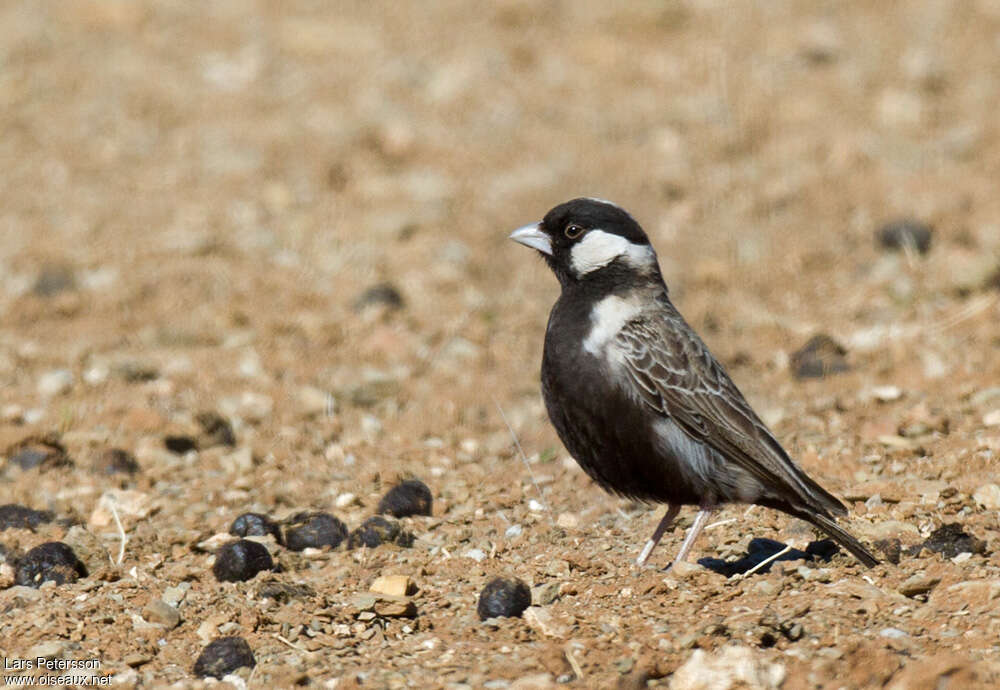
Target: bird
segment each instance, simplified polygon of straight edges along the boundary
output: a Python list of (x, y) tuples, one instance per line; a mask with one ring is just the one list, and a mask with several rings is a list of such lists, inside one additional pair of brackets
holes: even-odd
[(540, 380), (546, 411), (563, 445), (587, 474), (607, 492), (644, 502), (666, 504), (666, 511), (635, 562), (642, 567), (684, 506), (697, 505), (698, 512), (672, 564), (685, 560), (713, 511), (726, 504), (753, 504), (778, 510), (817, 526), (867, 567), (878, 565), (878, 558), (835, 521), (849, 512), (842, 503), (807, 475), (786, 451), (749, 404), (721, 364), (672, 303), (654, 249), (641, 225), (625, 210), (612, 202), (593, 198), (577, 198), (553, 207), (541, 221), (516, 229), (509, 238), (538, 252), (559, 281), (561, 292), (550, 313), (545, 333)]

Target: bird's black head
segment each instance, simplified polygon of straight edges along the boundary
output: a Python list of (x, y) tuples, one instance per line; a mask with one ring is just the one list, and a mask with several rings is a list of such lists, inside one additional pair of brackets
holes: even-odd
[(588, 198), (578, 198), (559, 205), (550, 210), (541, 222), (523, 227), (511, 234), (511, 239), (537, 250), (541, 253), (563, 286), (598, 280), (605, 282), (623, 274), (627, 278), (660, 276), (655, 253), (643, 229), (625, 210), (610, 202)]

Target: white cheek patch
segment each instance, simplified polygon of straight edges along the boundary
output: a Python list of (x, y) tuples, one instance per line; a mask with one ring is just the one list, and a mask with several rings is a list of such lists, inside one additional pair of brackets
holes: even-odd
[(572, 247), (570, 254), (570, 265), (577, 276), (583, 276), (607, 265), (619, 257), (624, 257), (628, 264), (637, 269), (646, 269), (655, 264), (655, 254), (650, 246), (633, 244), (624, 237), (597, 229), (592, 229), (584, 237)]
[(602, 299), (593, 308), (590, 315), (591, 327), (583, 343), (584, 350), (596, 356), (601, 356), (607, 345), (618, 333), (626, 323), (639, 314), (641, 307), (634, 301), (615, 296), (610, 296)]

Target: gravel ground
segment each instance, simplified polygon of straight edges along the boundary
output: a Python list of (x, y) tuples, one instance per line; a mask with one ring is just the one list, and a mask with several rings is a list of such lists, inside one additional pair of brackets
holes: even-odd
[[(0, 508), (0, 651), (7, 675), (95, 674), (123, 687), (201, 687), (200, 674), (244, 664), (225, 680), (237, 687), (367, 687), (974, 688), (1000, 685), (1000, 194), (1000, 71), (1000, 2), (872, 2), (493, 3), (139, 2), (5, 2), (0, 10), (0, 501), (44, 512)], [(695, 547), (693, 566), (664, 572), (683, 535), (673, 530), (644, 570), (631, 565), (661, 511), (603, 494), (566, 456), (544, 414), (537, 381), (545, 319), (558, 288), (543, 264), (505, 236), (560, 201), (583, 194), (615, 199), (648, 228), (676, 302), (791, 453), (852, 509), (846, 524), (887, 560), (871, 571), (824, 549), (808, 526), (762, 508), (726, 507)], [(327, 546), (375, 515), (385, 492), (406, 478), (430, 487), (431, 512), (373, 524), (333, 549)], [(478, 619), (479, 593), (497, 576), (523, 580), (534, 604), (517, 617)], [(249, 511), (269, 515), (280, 528), (232, 547), (212, 573), (234, 518)], [(783, 543), (796, 549), (768, 569), (740, 574)], [(17, 667), (40, 656), (73, 671)], [(818, 334), (828, 336), (806, 359), (795, 353)], [(299, 512), (336, 515), (320, 529)], [(504, 417), (525, 449), (521, 460)]]

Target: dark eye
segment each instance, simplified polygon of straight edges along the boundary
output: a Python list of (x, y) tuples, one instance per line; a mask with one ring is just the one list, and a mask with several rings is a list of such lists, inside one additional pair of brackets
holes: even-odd
[(576, 224), (569, 224), (565, 227), (564, 232), (565, 236), (570, 239), (576, 239), (581, 236), (584, 232), (584, 228)]

